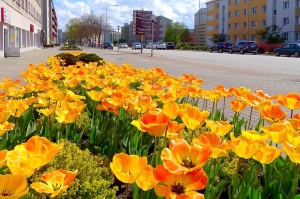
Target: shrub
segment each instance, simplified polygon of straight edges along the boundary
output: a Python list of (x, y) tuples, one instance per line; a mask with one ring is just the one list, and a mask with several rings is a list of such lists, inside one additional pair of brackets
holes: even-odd
[(57, 196), (58, 199), (68, 199), (72, 198), (81, 199), (97, 199), (116, 198), (117, 187), (111, 187), (114, 181), (114, 177), (110, 170), (109, 165), (109, 160), (98, 155), (92, 155), (87, 149), (83, 151), (73, 143), (67, 140), (61, 140), (64, 144), (63, 148), (57, 156), (51, 162), (46, 165), (39, 171), (39, 175), (43, 174), (44, 172), (57, 170), (62, 168), (66, 170), (73, 171), (77, 170), (77, 175), (74, 182), (67, 190), (64, 194)]
[(102, 58), (97, 55), (93, 53), (87, 54), (88, 53), (83, 53), (79, 55), (78, 56), (79, 61), (86, 62), (84, 63), (97, 62), (98, 64), (98, 66), (103, 65), (104, 61), (103, 63), (103, 58)]
[(209, 46), (203, 45), (205, 46), (200, 46), (200, 50), (206, 51), (211, 47)]
[(258, 45), (258, 52), (260, 53), (273, 52), (274, 49), (277, 48), (281, 47), (285, 44), (268, 44), (264, 42), (260, 42)]
[(69, 53), (61, 53), (54, 56), (57, 57), (61, 59), (61, 65), (67, 66), (71, 65), (75, 65), (77, 61), (78, 62), (79, 61), (77, 56), (74, 55)]

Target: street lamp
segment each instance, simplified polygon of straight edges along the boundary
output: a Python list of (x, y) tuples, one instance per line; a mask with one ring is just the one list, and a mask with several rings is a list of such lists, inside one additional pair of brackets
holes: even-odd
[(120, 34), (119, 36), (119, 30), (120, 26), (118, 24), (117, 29), (118, 27), (118, 33), (117, 37), (118, 41), (118, 52), (119, 50), (119, 46), (120, 48), (119, 44), (120, 36), (119, 38)]
[(106, 8), (106, 21), (105, 32), (104, 30), (105, 34), (104, 37), (106, 38), (104, 38), (106, 42), (107, 40), (106, 41), (107, 37), (106, 39), (107, 31), (107, 10), (109, 6), (120, 6), (118, 5), (107, 5)]

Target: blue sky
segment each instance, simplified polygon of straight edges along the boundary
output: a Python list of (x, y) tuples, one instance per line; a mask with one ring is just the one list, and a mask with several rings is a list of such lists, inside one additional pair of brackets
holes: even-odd
[[(190, 28), (194, 28), (194, 14), (198, 11), (199, 7), (199, 0), (180, 0), (182, 1), (174, 0), (109, 0), (111, 1), (103, 0), (53, 0), (58, 20), (58, 24), (59, 28), (65, 30), (65, 24), (72, 18), (78, 17), (83, 15), (91, 13), (100, 14), (106, 17), (106, 7), (107, 11), (108, 22), (116, 31), (118, 25), (121, 26), (132, 21), (133, 10), (143, 10), (152, 11), (154, 15), (161, 15), (170, 19), (174, 22), (182, 22), (186, 24)], [(205, 7), (205, 2), (208, 0), (200, 0), (200, 7)], [(119, 5), (117, 6), (107, 6), (109, 5)]]

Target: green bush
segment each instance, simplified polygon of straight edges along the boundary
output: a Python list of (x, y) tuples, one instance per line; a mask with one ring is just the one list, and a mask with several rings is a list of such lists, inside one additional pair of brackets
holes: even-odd
[(78, 57), (72, 54), (68, 53), (61, 53), (54, 56), (57, 57), (61, 59), (61, 65), (67, 66), (72, 65), (76, 65), (76, 61), (77, 62), (79, 61)]
[(104, 61), (103, 63), (103, 58), (102, 58), (97, 55), (93, 53), (87, 54), (88, 53), (83, 53), (77, 56), (80, 62), (81, 61), (82, 61), (86, 63), (95, 62), (99, 63), (98, 64), (98, 66), (103, 65)]
[(111, 199), (116, 198), (117, 187), (111, 187), (114, 181), (114, 177), (110, 170), (109, 165), (109, 160), (105, 158), (98, 155), (92, 155), (87, 149), (83, 151), (73, 143), (66, 140), (62, 140), (64, 147), (54, 159), (54, 160), (49, 163), (43, 167), (39, 171), (39, 175), (41, 175), (45, 172), (57, 170), (62, 169), (73, 171), (77, 170), (77, 175), (73, 184), (69, 187), (65, 193), (56, 197), (56, 198), (61, 199), (68, 199), (72, 198), (81, 199)]
[(210, 47), (211, 46), (202, 45), (204, 46), (200, 46), (200, 50), (207, 51)]

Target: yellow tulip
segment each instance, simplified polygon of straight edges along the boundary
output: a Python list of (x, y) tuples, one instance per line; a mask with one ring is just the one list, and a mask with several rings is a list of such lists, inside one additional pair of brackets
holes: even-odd
[(183, 111), (179, 114), (182, 120), (186, 127), (192, 130), (195, 130), (201, 128), (205, 121), (208, 117), (210, 113), (207, 111), (206, 110), (202, 111), (197, 107), (187, 107), (186, 110)]
[(220, 121), (206, 120), (206, 125), (211, 131), (212, 132), (216, 133), (220, 136), (224, 136), (228, 133), (233, 129), (234, 125), (231, 124), (227, 121)]
[(4, 163), (5, 165), (6, 159), (6, 155), (8, 151), (6, 150), (1, 150), (0, 153), (0, 168), (3, 167)]
[(268, 145), (268, 143), (267, 142), (263, 142), (262, 144), (261, 142), (261, 146), (257, 152), (252, 158), (258, 161), (263, 164), (269, 164), (273, 161), (278, 157), (281, 155), (282, 151), (276, 147)]
[(28, 193), (29, 189), (27, 186), (27, 180), (24, 176), (20, 175), (7, 174), (5, 175), (0, 175), (0, 198), (3, 199), (7, 198), (8, 199), (17, 199), (21, 198), (26, 194)]

